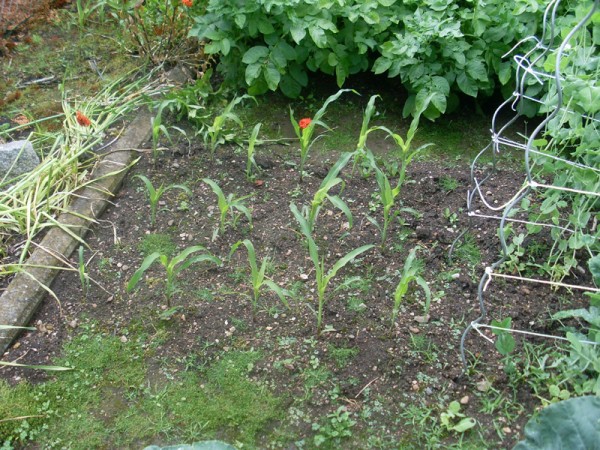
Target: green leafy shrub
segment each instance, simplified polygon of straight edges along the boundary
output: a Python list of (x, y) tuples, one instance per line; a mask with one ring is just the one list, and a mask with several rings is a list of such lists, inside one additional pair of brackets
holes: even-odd
[(335, 76), (340, 88), (349, 75), (367, 71), (399, 78), (410, 94), (405, 110), (406, 114), (412, 113), (419, 96), (425, 98), (434, 93), (433, 99), (424, 115), (432, 120), (456, 105), (458, 92), (475, 97), (480, 93), (490, 94), (500, 81), (503, 86), (511, 80), (511, 61), (503, 61), (501, 57), (520, 39), (535, 32), (543, 11), (544, 2), (517, 0), (505, 2), (479, 2), (456, 0), (407, 0), (400, 2), (385, 0), (366, 2), (351, 0), (258, 0), (254, 2), (209, 0), (204, 16), (196, 17), (189, 35), (210, 41), (205, 48), (206, 53), (220, 55), (220, 69), (228, 80), (249, 86), (249, 94), (255, 95), (279, 89), (287, 96), (297, 97), (308, 84), (308, 72), (321, 72)]

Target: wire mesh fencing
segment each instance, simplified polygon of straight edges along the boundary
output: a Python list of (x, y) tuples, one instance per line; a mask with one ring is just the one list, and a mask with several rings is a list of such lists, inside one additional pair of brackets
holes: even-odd
[[(598, 84), (599, 64), (595, 43), (599, 38), (591, 25), (592, 17), (599, 9), (599, 0), (579, 4), (574, 13), (567, 16), (569, 9), (558, 0), (551, 0), (545, 11), (541, 36), (531, 36), (518, 43), (505, 57), (512, 55), (516, 65), (516, 83), (511, 97), (498, 107), (492, 119), (490, 144), (477, 155), (471, 166), (471, 184), (467, 197), (467, 213), (469, 217), (497, 221), (501, 252), (501, 257), (485, 269), (478, 286), (478, 303), (480, 315), (467, 326), (461, 338), (461, 358), (466, 368), (466, 338), (472, 330), (488, 341), (493, 341), (482, 332), (481, 328), (561, 340), (567, 338), (526, 330), (509, 329), (489, 324), (488, 305), (498, 300), (488, 289), (497, 281), (550, 286), (576, 292), (599, 293), (586, 270), (584, 263), (600, 254), (600, 233), (598, 227), (600, 211), (600, 88)], [(512, 195), (502, 199), (491, 183), (505, 153), (518, 154), (524, 168), (520, 180), (515, 180)], [(529, 257), (525, 245), (526, 240), (536, 241), (544, 251), (543, 262), (530, 265), (537, 270), (531, 271), (521, 262)], [(516, 133), (517, 122), (535, 110), (546, 115), (528, 135)], [(570, 276), (574, 272), (581, 274), (580, 281)], [(493, 164), (486, 164), (487, 157), (491, 157)], [(582, 339), (583, 344), (597, 344)]]

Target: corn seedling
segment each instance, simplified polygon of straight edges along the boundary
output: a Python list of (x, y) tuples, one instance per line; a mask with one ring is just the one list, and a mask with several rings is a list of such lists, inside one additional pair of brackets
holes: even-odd
[(401, 186), (400, 180), (393, 189), (386, 173), (380, 169), (375, 161), (373, 154), (369, 151), (367, 151), (367, 158), (370, 162), (372, 168), (375, 172), (375, 175), (378, 186), (378, 190), (377, 194), (383, 207), (383, 224), (381, 225), (374, 219), (368, 216), (368, 220), (379, 229), (381, 236), (381, 250), (384, 250), (387, 238), (388, 229), (390, 224), (401, 211), (391, 211), (395, 204), (395, 201), (400, 192)]
[(431, 292), (427, 283), (419, 274), (420, 268), (416, 259), (416, 253), (419, 247), (415, 247), (410, 252), (405, 262), (401, 278), (394, 292), (394, 304), (392, 313), (391, 324), (392, 328), (395, 322), (401, 305), (410, 285), (414, 280), (423, 290), (426, 296), (425, 313), (426, 315), (428, 313), (431, 300)]
[(318, 299), (317, 320), (317, 335), (322, 331), (323, 308), (327, 299), (325, 294), (330, 281), (334, 278), (338, 271), (361, 254), (374, 247), (372, 244), (362, 246), (351, 251), (337, 260), (333, 266), (327, 271), (325, 267), (325, 262), (324, 257), (320, 257), (317, 246), (312, 236), (312, 232), (309, 224), (307, 220), (300, 212), (294, 203), (289, 205), (293, 214), (300, 226), (300, 229), (306, 240), (308, 246), (310, 258), (314, 265), (317, 288)]
[(250, 278), (252, 286), (252, 295), (253, 319), (258, 308), (258, 303), (261, 288), (265, 286), (276, 294), (284, 305), (289, 308), (289, 305), (286, 298), (289, 294), (283, 289), (265, 275), (267, 266), (269, 262), (269, 258), (263, 258), (259, 269), (257, 262), (255, 249), (251, 241), (246, 239), (233, 245), (230, 254), (230, 258), (240, 245), (244, 245), (246, 247), (248, 255), (248, 260), (251, 271)]
[(80, 246), (78, 249), (78, 273), (83, 292), (85, 297), (87, 297), (90, 285), (90, 278), (87, 272), (86, 267), (86, 263), (84, 259), (84, 247)]
[(349, 89), (342, 89), (335, 94), (327, 98), (323, 105), (315, 114), (311, 119), (307, 118), (296, 121), (293, 110), (290, 107), (290, 119), (296, 135), (298, 137), (300, 144), (300, 165), (299, 169), (300, 181), (303, 181), (304, 170), (305, 164), (310, 150), (312, 146), (322, 135), (317, 136), (317, 138), (313, 139), (313, 135), (315, 131), (315, 127), (319, 125), (330, 131), (332, 130), (323, 122), (321, 120), (329, 104), (336, 100), (345, 92), (351, 91), (356, 93), (356, 91)]
[(211, 155), (213, 158), (217, 147), (227, 142), (232, 141), (236, 135), (226, 128), (226, 124), (229, 122), (233, 122), (237, 124), (240, 129), (243, 128), (243, 124), (239, 117), (233, 112), (233, 108), (247, 98), (255, 98), (248, 95), (244, 95), (240, 97), (234, 97), (227, 105), (221, 114), (216, 116), (211, 125), (204, 124), (200, 133), (202, 134), (204, 142), (209, 145)]
[(160, 149), (158, 145), (161, 134), (165, 135), (165, 136), (171, 143), (171, 138), (168, 130), (162, 122), (162, 105), (159, 107), (155, 116), (151, 118), (152, 138), (152, 150), (153, 164), (156, 165), (157, 160)]
[[(227, 197), (226, 197), (217, 183), (210, 179), (204, 178), (202, 181), (210, 186), (213, 191), (217, 195), (218, 201), (218, 206), (220, 213), (220, 221), (219, 226), (213, 233), (213, 241), (219, 234), (223, 234), (228, 223), (235, 229), (237, 225), (237, 222), (242, 214), (245, 215), (249, 223), (250, 227), (252, 227), (252, 215), (248, 208), (244, 205), (243, 201), (251, 195), (235, 198), (231, 192)], [(227, 220), (228, 212), (230, 216), (230, 220)]]
[(371, 168), (371, 167), (367, 160), (367, 139), (369, 134), (377, 128), (369, 128), (371, 119), (375, 112), (375, 100), (381, 96), (378, 95), (372, 95), (364, 112), (359, 137), (354, 155), (354, 159), (352, 173), (356, 168), (357, 166), (361, 167), (362, 174), (364, 177)]
[(162, 183), (159, 188), (156, 189), (151, 182), (146, 176), (142, 175), (135, 175), (135, 178), (142, 180), (146, 188), (146, 192), (150, 203), (151, 213), (151, 226), (154, 227), (155, 225), (157, 210), (159, 201), (163, 194), (167, 191), (173, 189), (181, 189), (189, 196), (193, 195), (191, 191), (187, 186), (179, 184), (172, 184), (165, 187)]
[(400, 157), (397, 183), (393, 187), (386, 173), (379, 168), (372, 153), (367, 149), (366, 156), (372, 167), (375, 172), (376, 179), (379, 189), (378, 194), (383, 207), (383, 224), (380, 226), (374, 219), (368, 218), (374, 225), (380, 229), (381, 235), (381, 246), (382, 252), (385, 247), (389, 225), (401, 211), (392, 212), (393, 207), (405, 181), (407, 168), (416, 155), (432, 144), (426, 144), (416, 149), (411, 149), (411, 144), (418, 127), (419, 120), (422, 110), (419, 110), (412, 119), (411, 124), (406, 139), (382, 126), (372, 128), (372, 130), (383, 130), (394, 140), (397, 145), (399, 151), (395, 153)]
[(262, 124), (258, 123), (254, 127), (248, 142), (247, 156), (246, 175), (247, 180), (251, 180), (253, 176), (252, 170), (254, 166), (258, 172), (259, 168), (254, 157), (256, 141)]
[[(128, 283), (126, 289), (128, 293), (134, 289), (148, 268), (157, 260), (165, 268), (167, 277), (166, 280), (166, 293), (167, 305), (170, 309), (172, 298), (177, 291), (176, 281), (178, 274), (182, 272), (195, 263), (207, 261), (219, 266), (222, 264), (221, 260), (208, 252), (205, 247), (198, 245), (187, 248), (171, 259), (166, 255), (156, 252), (149, 255), (144, 259), (141, 265), (134, 274)], [(201, 254), (192, 255), (199, 252), (205, 252)]]
[(329, 202), (342, 211), (346, 216), (351, 228), (353, 223), (353, 217), (351, 212), (346, 204), (339, 196), (333, 195), (329, 195), (329, 191), (338, 184), (341, 184), (343, 190), (344, 184), (342, 179), (338, 177), (339, 173), (347, 164), (353, 154), (348, 152), (343, 154), (336, 163), (330, 170), (327, 175), (323, 180), (319, 188), (315, 194), (311, 202), (310, 209), (303, 208), (304, 216), (307, 218), (311, 234), (314, 230), (316, 220), (325, 200), (329, 200)]

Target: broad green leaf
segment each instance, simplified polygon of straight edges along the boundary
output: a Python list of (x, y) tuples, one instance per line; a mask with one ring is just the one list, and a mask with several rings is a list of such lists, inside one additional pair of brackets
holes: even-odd
[(478, 91), (477, 84), (473, 80), (467, 76), (466, 72), (460, 72), (456, 78), (456, 82), (460, 90), (466, 94), (473, 97), (477, 97)]
[(327, 40), (324, 31), (320, 26), (311, 25), (308, 30), (311, 37), (316, 46), (320, 48), (325, 48), (327, 44)]
[(267, 57), (269, 53), (269, 49), (264, 46), (254, 46), (246, 51), (241, 61), (245, 64), (253, 64), (257, 62), (262, 59)]
[(237, 26), (241, 29), (243, 29), (246, 23), (246, 16), (242, 14), (237, 14), (234, 19)]
[(477, 423), (475, 419), (473, 418), (463, 418), (460, 422), (453, 426), (451, 429), (459, 433), (463, 433), (468, 430), (474, 427)]
[(280, 83), (281, 75), (279, 71), (273, 64), (269, 62), (266, 66), (263, 72), (265, 79), (270, 90), (275, 91)]
[(525, 438), (517, 444), (512, 450), (559, 450), (563, 449), (576, 450), (597, 449), (600, 441), (600, 398), (596, 396), (584, 396), (563, 401), (549, 405), (527, 422), (524, 432)]
[(472, 59), (467, 61), (466, 70), (470, 77), (474, 79), (474, 80), (478, 80), (484, 82), (488, 81), (487, 71), (485, 65), (483, 61), (478, 59)]
[(306, 35), (306, 28), (300, 24), (293, 26), (290, 30), (290, 32), (293, 40), (298, 44), (303, 40)]
[(392, 60), (389, 59), (382, 56), (378, 58), (377, 59), (373, 65), (372, 70), (375, 74), (380, 74), (384, 73), (389, 69), (392, 64)]
[(263, 65), (259, 63), (258, 62), (256, 63), (250, 64), (246, 67), (245, 74), (245, 80), (247, 85), (252, 85), (253, 82), (260, 76)]

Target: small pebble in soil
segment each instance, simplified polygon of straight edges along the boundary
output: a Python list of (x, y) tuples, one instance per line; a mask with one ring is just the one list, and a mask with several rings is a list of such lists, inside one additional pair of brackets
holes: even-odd
[(505, 427), (501, 430), (506, 434), (511, 434), (512, 432), (511, 428), (509, 427)]
[(425, 315), (423, 316), (415, 316), (414, 319), (416, 322), (421, 323), (426, 323), (430, 320), (430, 316), (429, 315)]
[(470, 399), (468, 395), (466, 395), (460, 399), (460, 404), (465, 405), (467, 405), (468, 404)]
[(418, 382), (415, 380), (412, 381), (411, 389), (414, 391), (419, 391), (420, 388)]
[(482, 380), (476, 383), (476, 385), (477, 390), (478, 390), (481, 392), (485, 392), (489, 390), (491, 386), (491, 384), (489, 381), (485, 380)]
[(414, 334), (416, 334), (420, 333), (420, 329), (416, 327), (411, 327), (413, 326), (409, 327), (409, 331)]
[(127, 337), (123, 335), (123, 336), (120, 337), (120, 341), (123, 343), (126, 343), (128, 341)]

